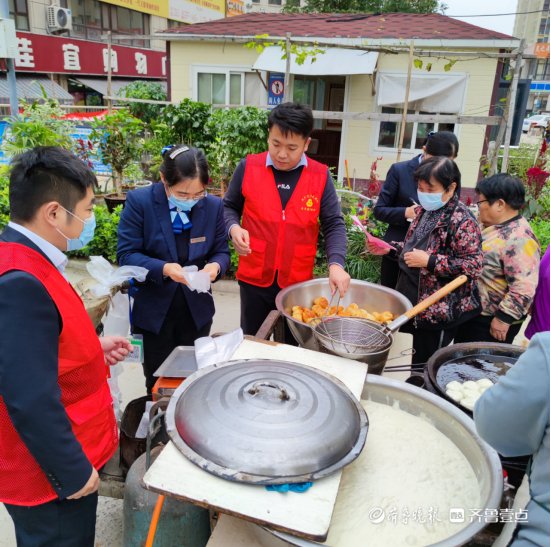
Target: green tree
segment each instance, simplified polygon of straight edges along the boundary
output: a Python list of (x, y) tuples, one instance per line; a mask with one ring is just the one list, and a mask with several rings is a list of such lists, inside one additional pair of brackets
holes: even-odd
[(446, 5), (438, 0), (306, 0), (304, 8), (299, 7), (299, 0), (289, 0), (286, 5), (283, 11), (290, 12), (317, 13), (337, 13), (341, 12), (362, 13), (391, 13), (395, 12), (410, 13), (431, 13), (442, 12), (447, 8)]
[[(121, 97), (147, 100), (166, 101), (167, 95), (161, 84), (156, 82), (142, 81), (137, 80), (121, 88), (118, 93)], [(132, 115), (149, 124), (158, 118), (163, 108), (162, 104), (151, 104), (130, 102), (125, 105)]]

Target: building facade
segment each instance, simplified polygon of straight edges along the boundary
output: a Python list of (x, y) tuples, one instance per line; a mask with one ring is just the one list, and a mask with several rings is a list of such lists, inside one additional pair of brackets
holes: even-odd
[(530, 90), (527, 106), (527, 114), (534, 114), (549, 111), (550, 78), (549, 53), (550, 0), (523, 0), (519, 5), (519, 11), (523, 12), (516, 15), (513, 36), (525, 39), (527, 53), (539, 54), (539, 58), (526, 60), (521, 73), (521, 78), (531, 79)]
[[(496, 101), (499, 79), (497, 53), (518, 47), (519, 41), (505, 35), (477, 27), (437, 14), (386, 14), (382, 16), (353, 17), (349, 15), (297, 14), (285, 18), (284, 28), (280, 14), (252, 13), (239, 17), (173, 29), (165, 33), (170, 43), (170, 83), (171, 99), (177, 101), (188, 98), (214, 104), (273, 106), (282, 101), (285, 66), (280, 47), (270, 46), (261, 53), (244, 45), (262, 31), (270, 36), (272, 43), (289, 31), (296, 40), (332, 44), (321, 54), (303, 64), (291, 63), (291, 97), (296, 101), (309, 104), (314, 110), (356, 113), (401, 114), (404, 104), (409, 58), (407, 48), (412, 39), (416, 48), (434, 51), (431, 56), (417, 55), (410, 85), (408, 111), (414, 114), (491, 115)], [(377, 176), (383, 180), (390, 165), (396, 161), (401, 129), (401, 121), (358, 118), (342, 120), (316, 119), (310, 155), (334, 168), (337, 179), (344, 180), (346, 159), (350, 179), (369, 179), (373, 161), (378, 161)], [(479, 175), (479, 162), (487, 147), (486, 125), (411, 121), (406, 123), (401, 160), (407, 160), (419, 154), (429, 131), (448, 130), (456, 133), (460, 142), (459, 164), (465, 187), (474, 187)], [(477, 52), (454, 63), (453, 50)], [(341, 49), (338, 45), (364, 47), (359, 50)], [(493, 53), (486, 58), (478, 52)], [(439, 55), (438, 48), (449, 53)]]

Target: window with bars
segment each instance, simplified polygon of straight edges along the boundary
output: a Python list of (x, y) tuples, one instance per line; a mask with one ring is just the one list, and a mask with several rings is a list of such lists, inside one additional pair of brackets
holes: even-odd
[[(70, 0), (72, 13), (73, 27), (72, 35), (94, 41), (102, 41), (101, 34), (110, 30), (115, 34), (137, 35), (150, 34), (149, 15), (122, 7), (101, 3), (97, 0)], [(122, 45), (140, 47), (150, 47), (149, 40), (137, 39), (130, 40), (113, 40), (113, 43), (118, 43)]]
[(27, 31), (30, 30), (27, 0), (9, 0), (9, 17), (15, 21), (15, 26), (17, 30)]
[[(408, 122), (405, 127), (403, 145), (403, 149), (420, 150), (424, 144), (428, 134), (433, 131), (447, 131), (454, 132), (455, 128), (455, 124), (451, 123), (436, 123), (414, 122)], [(396, 149), (399, 147), (399, 142), (401, 127), (401, 122), (381, 122), (379, 126), (378, 147)], [(401, 114), (403, 109), (390, 107), (382, 107), (382, 113), (397, 114)], [(437, 113), (417, 110), (408, 110), (408, 114), (435, 114)], [(446, 114), (442, 112), (437, 114)]]

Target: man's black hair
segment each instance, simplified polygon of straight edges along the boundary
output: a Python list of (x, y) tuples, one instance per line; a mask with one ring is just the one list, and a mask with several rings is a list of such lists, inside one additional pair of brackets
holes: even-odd
[(28, 222), (32, 220), (41, 206), (46, 203), (56, 201), (69, 211), (73, 212), (77, 203), (86, 196), (87, 189), (98, 183), (94, 174), (88, 166), (76, 156), (64, 148), (49, 146), (40, 146), (29, 150), (15, 157), (11, 163), (11, 168), (9, 189), (10, 211), (10, 219), (15, 222)]
[(172, 186), (184, 180), (198, 178), (203, 186), (207, 186), (209, 179), (208, 164), (204, 153), (201, 149), (181, 144), (173, 147), (163, 152), (163, 163), (161, 164), (160, 171), (164, 177), (168, 186)]
[(434, 156), (423, 161), (414, 172), (414, 180), (417, 182), (421, 180), (429, 182), (432, 177), (441, 184), (447, 190), (453, 182), (456, 182), (455, 194), (459, 195), (461, 190), (461, 174), (455, 162), (451, 158)]
[(500, 173), (479, 181), (476, 186), (475, 191), (478, 195), (483, 194), (488, 201), (490, 205), (502, 198), (512, 209), (519, 210), (525, 205), (525, 189), (522, 181), (518, 178), (504, 173)]
[(459, 148), (459, 142), (456, 136), (453, 132), (446, 131), (430, 132), (424, 144), (426, 153), (432, 156), (444, 156), (453, 159), (458, 156)]
[(314, 120), (310, 106), (302, 104), (290, 102), (286, 102), (275, 107), (270, 113), (268, 117), (268, 127), (269, 131), (274, 125), (279, 128), (283, 135), (287, 137), (289, 133), (300, 135), (306, 139), (310, 137), (313, 129)]

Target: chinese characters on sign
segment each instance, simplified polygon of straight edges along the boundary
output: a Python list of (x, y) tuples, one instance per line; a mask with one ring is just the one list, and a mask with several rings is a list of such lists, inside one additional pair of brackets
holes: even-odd
[[(28, 71), (35, 73), (64, 73), (88, 75), (107, 75), (109, 68), (109, 50), (103, 43), (21, 32), (17, 32), (17, 55), (15, 59), (16, 70), (23, 72)], [(137, 76), (153, 78), (166, 78), (166, 56), (164, 52), (114, 45), (111, 50), (111, 72), (116, 75), (130, 77)]]
[(284, 74), (270, 74), (268, 86), (268, 106), (275, 106), (280, 105), (283, 99), (284, 89)]

